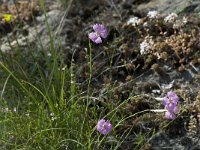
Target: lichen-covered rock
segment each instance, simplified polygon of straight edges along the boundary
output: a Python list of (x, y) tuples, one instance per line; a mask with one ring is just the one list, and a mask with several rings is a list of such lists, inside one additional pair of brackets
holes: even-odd
[(159, 11), (162, 14), (168, 14), (172, 12), (181, 13), (199, 13), (200, 9), (200, 1), (198, 0), (194, 0), (190, 1), (186, 0), (150, 0), (149, 2), (145, 3), (142, 4), (138, 6), (138, 10), (146, 11), (155, 10)]

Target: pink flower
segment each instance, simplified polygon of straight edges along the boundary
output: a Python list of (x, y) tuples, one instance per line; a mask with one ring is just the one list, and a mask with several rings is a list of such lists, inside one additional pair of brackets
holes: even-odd
[(165, 113), (165, 118), (168, 119), (173, 120), (177, 117), (176, 116), (174, 113), (167, 111)]
[(170, 91), (171, 92), (168, 92), (166, 97), (163, 98), (163, 105), (166, 107), (164, 108), (172, 112), (177, 113), (177, 107), (176, 109), (178, 102), (179, 98), (178, 97), (174, 92)]
[(175, 92), (169, 91), (171, 92), (168, 92), (166, 97), (163, 98), (163, 104), (165, 108), (167, 111), (165, 113), (165, 117), (168, 119), (174, 119), (176, 118), (176, 114), (178, 114), (178, 106), (177, 108), (179, 98), (178, 97)]
[(93, 26), (93, 30), (96, 32), (91, 32), (89, 35), (89, 37), (94, 43), (98, 44), (102, 43), (102, 38), (105, 39), (108, 35), (108, 31), (106, 27), (104, 25), (100, 24), (96, 24), (94, 25)]
[(98, 121), (97, 126), (97, 132), (98, 130), (101, 134), (105, 135), (112, 131), (112, 127), (113, 128), (111, 123), (107, 120), (107, 121), (104, 119), (102, 119)]

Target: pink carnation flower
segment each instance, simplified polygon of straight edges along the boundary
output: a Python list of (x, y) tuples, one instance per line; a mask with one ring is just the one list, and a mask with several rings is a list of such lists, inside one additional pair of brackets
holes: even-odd
[(107, 120), (107, 121), (104, 119), (102, 119), (98, 121), (97, 126), (97, 132), (98, 130), (101, 134), (105, 135), (112, 131), (112, 127), (113, 128), (111, 123)]
[(176, 114), (178, 114), (178, 106), (177, 108), (179, 98), (178, 97), (175, 92), (169, 91), (171, 92), (168, 92), (166, 97), (163, 98), (163, 104), (165, 108), (167, 111), (165, 113), (165, 117), (168, 119), (174, 119), (176, 118)]
[(97, 24), (93, 25), (93, 28), (94, 32), (89, 33), (89, 37), (94, 43), (98, 44), (102, 43), (102, 38), (105, 39), (108, 35), (108, 31), (106, 27), (104, 25), (100, 24)]

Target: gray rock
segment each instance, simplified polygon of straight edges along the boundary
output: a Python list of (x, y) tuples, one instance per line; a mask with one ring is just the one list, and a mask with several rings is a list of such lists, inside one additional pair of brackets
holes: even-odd
[[(23, 46), (27, 45), (27, 42), (31, 43), (35, 41), (40, 40), (45, 49), (48, 49), (50, 45), (50, 40), (49, 35), (48, 28), (45, 22), (45, 16), (43, 15), (36, 17), (36, 25), (32, 26), (28, 26), (26, 27), (28, 34), (27, 36), (23, 36), (22, 34), (17, 35), (17, 40), (15, 37), (14, 39), (13, 33), (8, 34), (6, 38), (6, 36), (0, 39), (0, 43), (2, 43), (0, 47), (1, 51), (5, 52), (10, 50), (15, 47), (19, 46)], [(52, 33), (53, 36), (55, 36), (57, 30), (60, 23), (60, 19), (61, 19), (63, 15), (62, 11), (57, 9), (50, 10), (52, 11), (47, 12), (48, 24)], [(61, 39), (60, 39), (59, 35), (57, 35), (55, 40), (54, 41), (55, 46), (58, 47), (60, 43), (58, 42), (60, 41), (65, 41)], [(8, 44), (8, 40), (9, 38), (9, 42)], [(59, 39), (59, 41), (57, 40)], [(40, 46), (39, 44), (38, 46)]]
[(160, 12), (162, 14), (167, 14), (172, 12), (181, 13), (198, 13), (200, 10), (200, 1), (198, 0), (151, 0), (150, 2), (146, 3), (144, 3), (138, 6), (138, 9), (144, 11), (156, 10)]

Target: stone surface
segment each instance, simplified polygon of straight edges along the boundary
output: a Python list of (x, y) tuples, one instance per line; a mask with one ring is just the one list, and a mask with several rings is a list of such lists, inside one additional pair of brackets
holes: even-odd
[(156, 10), (163, 14), (167, 14), (172, 12), (181, 13), (199, 13), (200, 11), (200, 1), (198, 0), (151, 0), (150, 2), (146, 3), (144, 3), (138, 6), (138, 10), (148, 11), (152, 10)]
[[(8, 34), (0, 39), (0, 43), (2, 43), (0, 47), (0, 48), (3, 52), (11, 50), (14, 47), (21, 46), (25, 46), (27, 41), (31, 43), (36, 40), (41, 40), (43, 45), (48, 49), (49, 41), (48, 29), (46, 26), (45, 20), (45, 16), (43, 15), (39, 16), (38, 15), (35, 19), (36, 21), (36, 25), (31, 26), (27, 24), (26, 29), (28, 34), (27, 36), (23, 36), (23, 35), (19, 33), (16, 40), (16, 37), (12, 42), (13, 37), (13, 33)], [(54, 35), (60, 22), (60, 18), (62, 18), (63, 14), (64, 13), (60, 10), (56, 8), (58, 8), (57, 3), (55, 3), (54, 9), (51, 10), (47, 12), (48, 23), (53, 35)], [(40, 37), (40, 39), (37, 38)], [(9, 43), (8, 41), (9, 38)]]

